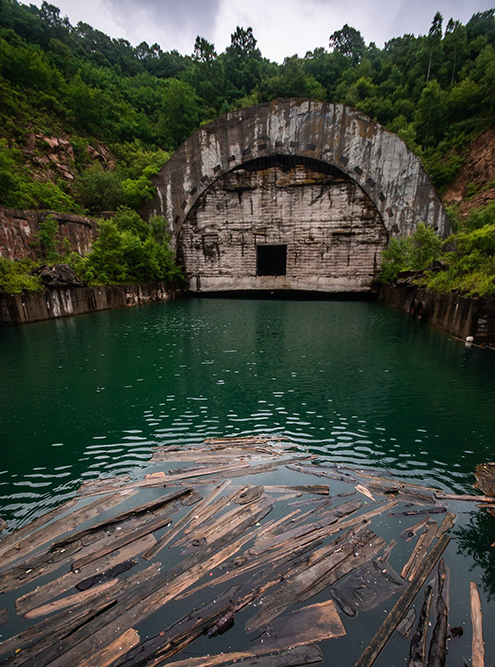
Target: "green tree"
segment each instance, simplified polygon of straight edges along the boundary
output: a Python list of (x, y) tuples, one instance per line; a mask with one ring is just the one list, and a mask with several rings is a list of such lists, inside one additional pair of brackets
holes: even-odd
[(330, 48), (350, 59), (353, 64), (357, 65), (363, 56), (366, 48), (364, 40), (360, 32), (354, 28), (346, 24), (345, 24), (342, 29), (334, 32), (329, 39), (329, 44)]

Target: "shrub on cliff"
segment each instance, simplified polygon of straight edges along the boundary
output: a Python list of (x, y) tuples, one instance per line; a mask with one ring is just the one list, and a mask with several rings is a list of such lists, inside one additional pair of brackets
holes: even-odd
[(442, 248), (442, 242), (433, 229), (420, 222), (416, 230), (412, 235), (399, 239), (392, 238), (387, 249), (382, 252), (382, 264), (380, 277), (382, 282), (387, 284), (393, 282), (401, 271), (426, 269), (431, 263), (435, 259), (440, 255)]
[(98, 284), (168, 282), (181, 280), (181, 270), (175, 264), (173, 251), (169, 247), (167, 237), (162, 244), (154, 238), (150, 227), (141, 220), (141, 224), (136, 227), (135, 213), (131, 211), (122, 211), (114, 220), (100, 222), (98, 238), (93, 245), (91, 253), (84, 259), (72, 253), (70, 261), (78, 276), (87, 284)]
[[(383, 257), (382, 270), (380, 276), (382, 283), (392, 283), (401, 271), (410, 270), (424, 270), (424, 273), (416, 278), (415, 284), (431, 291), (444, 292), (456, 292), (468, 296), (490, 297), (495, 295), (495, 201), (484, 208), (471, 211), (466, 220), (462, 221), (456, 218), (456, 232), (442, 243), (433, 231), (420, 223), (416, 232), (411, 236), (400, 240), (392, 239), (387, 249), (382, 253)], [(442, 259), (442, 271), (429, 267), (433, 259)]]
[(44, 286), (41, 280), (38, 276), (31, 275), (31, 271), (37, 267), (38, 263), (28, 259), (16, 261), (0, 257), (0, 293), (13, 294), (18, 294), (24, 291), (34, 292), (42, 290)]

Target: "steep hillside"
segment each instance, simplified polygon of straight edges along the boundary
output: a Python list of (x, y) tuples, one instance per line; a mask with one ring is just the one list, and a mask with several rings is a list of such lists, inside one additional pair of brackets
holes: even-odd
[(464, 163), (452, 184), (444, 191), (443, 198), (446, 205), (456, 205), (461, 218), (466, 218), (472, 210), (484, 208), (491, 202), (495, 200), (495, 124), (471, 143), (465, 157)]

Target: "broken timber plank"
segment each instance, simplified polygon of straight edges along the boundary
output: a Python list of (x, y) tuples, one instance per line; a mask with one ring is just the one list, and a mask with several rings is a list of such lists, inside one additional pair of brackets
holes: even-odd
[(232, 653), (223, 653), (218, 655), (197, 657), (190, 658), (169, 663), (170, 667), (227, 667), (234, 665), (241, 667), (296, 667), (304, 665), (312, 664), (323, 661), (323, 656), (318, 646), (314, 645), (309, 645), (301, 647), (293, 648), (268, 655), (263, 654), (270, 652), (263, 649), (258, 649), (255, 653), (247, 651), (243, 651)]
[(283, 585), (264, 598), (263, 608), (248, 620), (245, 627), (247, 632), (255, 631), (270, 622), (279, 615), (290, 605), (309, 599), (332, 584), (338, 579), (373, 557), (385, 545), (385, 541), (366, 528), (361, 528), (355, 533), (350, 532), (327, 547), (328, 552), (326, 556), (301, 572), (285, 579)]
[(427, 529), (421, 534), (412, 552), (410, 557), (402, 569), (400, 574), (404, 578), (411, 580), (413, 579), (420, 565), (422, 560), (426, 554), (429, 547), (435, 538), (438, 530), (438, 526), (436, 522), (427, 523)]
[(154, 536), (150, 534), (139, 540), (137, 540), (117, 551), (75, 572), (71, 570), (54, 581), (49, 582), (22, 596), (17, 599), (15, 604), (17, 613), (21, 615), (38, 606), (42, 605), (75, 587), (77, 583), (96, 573), (102, 572), (114, 566), (138, 555), (145, 550), (151, 548), (156, 542)]
[(24, 618), (32, 619), (47, 615), (68, 607), (76, 605), (86, 601), (96, 596), (114, 586), (120, 581), (116, 578), (107, 582), (94, 586), (88, 590), (71, 595), (41, 606), (34, 609), (24, 614)]
[(37, 518), (13, 532), (0, 539), (0, 557), (12, 544), (20, 542), (25, 536), (35, 532), (39, 527), (44, 527), (56, 517), (72, 508), (78, 501), (76, 498), (72, 498), (60, 506), (48, 512)]
[(451, 539), (448, 535), (444, 534), (437, 542), (431, 551), (422, 562), (415, 578), (411, 581), (382, 625), (356, 663), (354, 667), (369, 667), (373, 664), (398, 624), (406, 613), (411, 604), (418, 593)]
[(0, 643), (0, 656), (14, 653), (5, 663), (9, 667), (18, 667), (25, 664), (35, 667), (39, 667), (50, 662), (53, 649), (66, 638), (77, 637), (80, 632), (85, 633), (92, 627), (91, 623), (95, 622), (99, 628), (104, 617), (114, 611), (117, 605), (117, 601), (129, 595), (131, 603), (136, 600), (135, 590), (150, 584), (160, 572), (160, 564), (152, 564), (147, 569), (130, 576), (95, 599), (90, 600), (74, 608), (69, 615), (66, 611), (60, 612), (57, 616), (44, 619), (17, 635)]
[(411, 640), (408, 664), (407, 667), (423, 667), (425, 659), (425, 654), (429, 623), (430, 611), (433, 592), (433, 587), (429, 584), (425, 591), (417, 628)]
[(89, 563), (117, 550), (132, 542), (165, 526), (170, 524), (172, 520), (169, 515), (165, 513), (165, 515), (151, 520), (134, 530), (110, 541), (105, 545), (96, 550), (86, 554), (74, 560), (72, 566), (72, 570), (80, 569)]
[(59, 549), (66, 546), (75, 539), (82, 539), (87, 536), (115, 525), (123, 522), (130, 518), (153, 512), (159, 509), (177, 499), (193, 491), (192, 487), (185, 487), (169, 494), (135, 507), (89, 527), (67, 538), (53, 544), (51, 549)]
[(4, 572), (9, 564), (26, 557), (32, 555), (33, 551), (49, 542), (64, 533), (72, 531), (84, 522), (91, 519), (121, 503), (125, 499), (130, 497), (129, 493), (119, 492), (109, 497), (98, 499), (74, 511), (70, 514), (61, 518), (36, 532), (27, 536), (19, 542), (14, 544), (8, 551), (4, 552), (1, 558), (2, 567), (0, 568), (0, 572)]
[(453, 512), (448, 512), (444, 518), (442, 522), (438, 527), (437, 534), (436, 533), (437, 538), (443, 534), (448, 531), (455, 525), (456, 521), (456, 516)]
[(473, 628), (472, 643), (472, 667), (484, 667), (484, 659), (485, 651), (483, 639), (481, 601), (478, 588), (475, 582), (470, 582), (470, 603), (472, 624)]
[(289, 646), (296, 647), (343, 636), (346, 634), (345, 630), (332, 599), (327, 601), (304, 607), (283, 616), (270, 624), (270, 628), (266, 635), (261, 635), (254, 644), (259, 645), (261, 641), (268, 649), (281, 650)]
[(168, 531), (158, 540), (154, 546), (149, 549), (143, 554), (143, 559), (148, 560), (154, 556), (174, 538), (187, 524), (192, 516), (198, 517), (201, 513), (226, 487), (230, 483), (227, 481), (215, 488), (215, 489), (188, 512)]
[(354, 512), (362, 507), (362, 502), (357, 499), (339, 505), (333, 509), (325, 516), (319, 520), (293, 529), (280, 534), (271, 539), (266, 541), (258, 546), (254, 546), (249, 552), (253, 555), (259, 555), (279, 545), (284, 542), (308, 535), (335, 523), (341, 518)]
[(135, 629), (131, 628), (124, 633), (110, 644), (82, 662), (78, 667), (108, 667), (114, 663), (118, 658), (126, 653), (139, 644), (140, 638), (139, 634)]
[(436, 602), (436, 620), (431, 639), (428, 656), (427, 667), (444, 667), (446, 659), (446, 646), (448, 627), (448, 609), (444, 594), (446, 578), (446, 573), (444, 559), (442, 558), (439, 563), (438, 568), (438, 588)]

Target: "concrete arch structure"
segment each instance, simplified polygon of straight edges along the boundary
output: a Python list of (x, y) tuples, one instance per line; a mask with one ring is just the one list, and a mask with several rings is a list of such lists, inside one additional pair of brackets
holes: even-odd
[[(429, 178), (418, 159), (400, 138), (354, 109), (345, 106), (299, 99), (282, 100), (232, 112), (195, 131), (177, 151), (156, 177), (157, 196), (148, 210), (148, 214), (161, 214), (167, 218), (179, 256), (185, 257), (180, 245), (187, 232), (188, 221), (194, 218), (197, 225), (197, 211), (205, 211), (222, 178), (228, 190), (232, 186), (230, 174), (246, 173), (257, 164), (260, 170), (273, 168), (280, 159), (293, 159), (295, 169), (310, 169), (310, 179), (305, 171), (305, 181), (322, 188), (321, 180), (315, 185), (315, 172), (323, 173), (327, 165), (334, 170), (341, 187), (344, 180), (355, 185), (367, 211), (373, 208), (379, 216), (388, 237), (409, 235), (415, 230), (418, 222), (423, 220), (445, 237), (451, 230), (442, 204)], [(332, 279), (320, 280), (317, 286), (298, 286), (298, 280), (235, 280), (235, 266), (226, 272), (219, 266), (218, 271), (225, 276), (221, 281), (192, 285), (192, 290), (228, 289), (229, 278), (232, 289), (319, 289), (332, 292)], [(359, 285), (337, 280), (334, 286), (337, 291), (367, 289), (372, 280), (362, 278)], [(237, 190), (254, 190), (257, 184), (237, 184)], [(294, 172), (293, 185), (302, 178)], [(265, 211), (261, 208), (253, 214), (264, 216)], [(332, 208), (332, 198), (330, 194), (328, 207)], [(221, 215), (215, 223), (219, 229)], [(347, 211), (340, 213), (347, 220)], [(272, 212), (269, 223), (274, 225)], [(186, 261), (185, 272), (190, 273)], [(330, 187), (329, 178), (324, 182)]]

